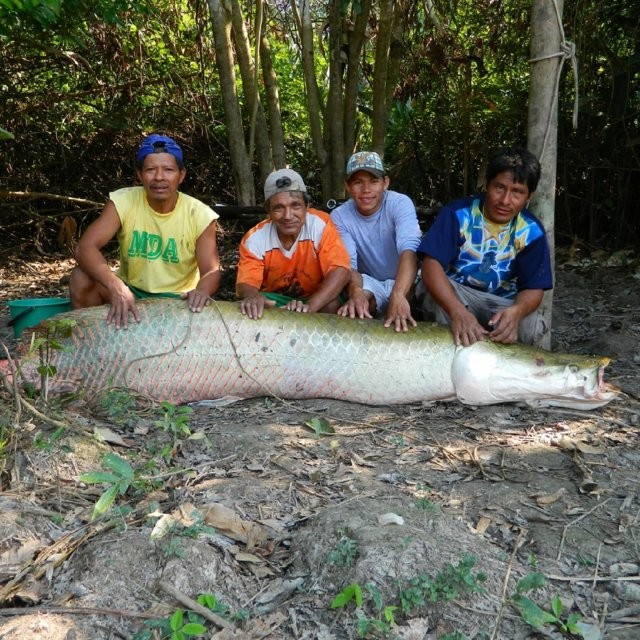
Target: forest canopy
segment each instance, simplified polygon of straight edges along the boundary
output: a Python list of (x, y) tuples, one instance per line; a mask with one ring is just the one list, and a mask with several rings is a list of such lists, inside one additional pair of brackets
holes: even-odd
[[(185, 190), (209, 203), (260, 204), (261, 182), (272, 168), (289, 164), (305, 176), (317, 204), (342, 195), (344, 161), (353, 150), (373, 148), (384, 154), (393, 187), (427, 209), (476, 189), (481, 182), (483, 160), (491, 149), (504, 144), (525, 144), (529, 95), (531, 3), (524, 0), (423, 0), (337, 0), (317, 2), (185, 0), (0, 0), (0, 127), (14, 138), (0, 139), (0, 224), (5, 228), (35, 216), (54, 230), (64, 215), (73, 215), (82, 227), (99, 208), (110, 190), (134, 181), (132, 155), (142, 135), (156, 131), (171, 135), (184, 147), (188, 170)], [(578, 74), (577, 129), (572, 126), (575, 93), (572, 64), (565, 64), (558, 85), (558, 157), (555, 220), (556, 242), (620, 248), (637, 242), (640, 226), (636, 214), (640, 201), (640, 0), (586, 0), (565, 2), (562, 17), (566, 38), (575, 44)], [(25, 192), (45, 195), (25, 199)]]

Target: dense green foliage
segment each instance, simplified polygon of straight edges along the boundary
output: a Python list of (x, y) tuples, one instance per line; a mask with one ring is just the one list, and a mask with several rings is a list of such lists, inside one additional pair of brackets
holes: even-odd
[[(199, 190), (223, 195), (227, 180), (223, 129), (218, 102), (215, 70), (209, 46), (198, 25), (206, 24), (206, 17), (197, 17), (185, 3), (112, 1), (101, 3), (63, 2), (55, 24), (45, 24), (39, 15), (50, 18), (55, 11), (35, 11), (30, 22), (28, 11), (3, 11), (0, 15), (2, 34), (0, 57), (2, 103), (0, 121), (17, 137), (14, 143), (4, 145), (2, 178), (9, 189), (53, 192), (103, 201), (107, 190), (133, 180), (132, 161), (135, 147), (143, 134), (159, 130), (174, 136), (184, 147), (188, 157), (205, 157), (207, 161), (193, 181)], [(38, 6), (56, 7), (56, 3), (31, 1)], [(20, 0), (8, 0), (17, 6)]]
[[(235, 202), (207, 4), (185, 0), (0, 0), (0, 126), (16, 137), (0, 141), (0, 224), (7, 228), (17, 214), (45, 215), (45, 224), (55, 230), (57, 215), (75, 213), (81, 226), (85, 223), (80, 206), (40, 199), (28, 202), (7, 196), (5, 192), (26, 190), (103, 201), (109, 190), (133, 181), (132, 154), (141, 136), (152, 131), (168, 132), (184, 146), (189, 172), (185, 189), (209, 202)], [(529, 81), (529, 3), (525, 0), (435, 0), (436, 20), (426, 12), (427, 2), (409, 2), (401, 36), (405, 51), (390, 117), (386, 155), (393, 187), (411, 195), (418, 204), (431, 206), (475, 189), (487, 150), (503, 143), (525, 143)], [(640, 138), (639, 131), (640, 105), (640, 0), (567, 0), (564, 9), (565, 36), (576, 43), (579, 63), (579, 130), (572, 131), (573, 76), (567, 64), (561, 83), (559, 101), (557, 232), (559, 243), (578, 240), (618, 247), (637, 240), (640, 224), (635, 215), (640, 199)], [(311, 146), (297, 34), (287, 1), (267, 4), (266, 26), (278, 81), (288, 162), (306, 175), (317, 194), (317, 167)], [(374, 54), (370, 42), (365, 49), (359, 108), (359, 149), (370, 144), (371, 89)], [(326, 71), (330, 55), (325, 3), (317, 2), (317, 76), (321, 91), (326, 94)], [(346, 18), (357, 14), (360, 2), (341, 2)], [(249, 19), (255, 3), (242, 3)], [(249, 38), (253, 38), (251, 20), (247, 19)]]

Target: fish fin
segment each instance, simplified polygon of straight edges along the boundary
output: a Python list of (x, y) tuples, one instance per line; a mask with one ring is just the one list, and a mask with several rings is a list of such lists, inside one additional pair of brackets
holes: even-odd
[(188, 402), (188, 406), (195, 407), (203, 407), (214, 408), (223, 407), (234, 403), (245, 399), (240, 397), (234, 396), (226, 396), (220, 398), (197, 401), (189, 403)]

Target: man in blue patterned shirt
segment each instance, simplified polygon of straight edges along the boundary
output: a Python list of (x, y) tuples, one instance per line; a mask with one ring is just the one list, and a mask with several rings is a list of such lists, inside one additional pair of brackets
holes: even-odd
[(468, 346), (486, 337), (496, 342), (508, 343), (519, 342), (538, 345), (548, 328), (539, 307), (545, 291), (553, 286), (549, 247), (542, 223), (526, 208), (539, 182), (541, 170), (537, 158), (525, 148), (502, 148), (490, 158), (486, 172), (486, 189), (484, 193), (455, 201), (444, 206), (418, 248), (418, 256), (422, 258), (423, 306), (426, 313), (434, 314), (437, 322), (450, 325), (455, 344)]

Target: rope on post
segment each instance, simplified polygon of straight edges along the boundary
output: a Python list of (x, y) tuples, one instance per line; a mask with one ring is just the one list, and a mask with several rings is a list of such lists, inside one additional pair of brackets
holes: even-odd
[[(573, 129), (576, 130), (578, 125), (578, 109), (579, 105), (578, 86), (578, 69), (576, 53), (576, 47), (573, 42), (566, 40), (559, 9), (556, 0), (552, 0), (555, 11), (559, 30), (561, 38), (560, 48), (559, 52), (538, 57), (528, 60), (531, 64), (541, 61), (558, 57), (562, 59), (558, 67), (553, 98), (553, 105), (557, 102), (558, 97), (560, 80), (564, 61), (570, 60), (571, 62), (574, 78), (574, 91), (575, 89), (572, 123)], [(540, 159), (544, 155), (550, 131), (553, 109), (549, 110), (545, 134), (542, 149), (540, 155)]]

